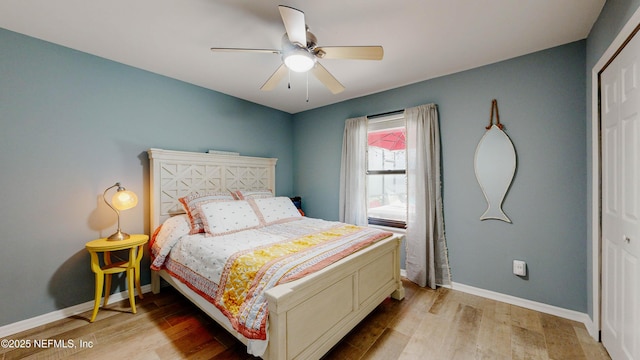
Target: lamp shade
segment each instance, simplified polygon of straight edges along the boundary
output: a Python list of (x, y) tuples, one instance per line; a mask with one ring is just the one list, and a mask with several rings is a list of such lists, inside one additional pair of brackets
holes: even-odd
[(305, 72), (309, 70), (314, 67), (316, 60), (314, 56), (308, 51), (301, 48), (297, 48), (285, 54), (284, 58), (284, 62), (287, 67), (291, 70), (295, 72)]
[[(114, 185), (106, 189), (103, 194), (103, 200), (116, 214), (118, 227), (116, 233), (115, 233), (108, 237), (108, 240), (124, 240), (130, 238), (129, 234), (122, 232), (120, 228), (120, 211), (130, 209), (136, 206), (138, 201), (136, 194), (131, 191), (127, 191), (119, 182)], [(106, 195), (109, 190), (117, 187), (116, 193), (112, 196), (110, 204), (106, 199)]]
[(113, 195), (112, 199), (112, 203), (115, 208), (119, 210), (127, 210), (132, 208), (136, 206), (138, 202), (137, 196), (134, 192), (127, 190), (119, 190)]

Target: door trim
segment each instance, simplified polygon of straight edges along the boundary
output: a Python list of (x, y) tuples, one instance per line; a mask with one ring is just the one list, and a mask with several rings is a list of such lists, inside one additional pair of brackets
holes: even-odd
[(640, 23), (640, 6), (623, 27), (592, 69), (591, 74), (591, 105), (592, 113), (591, 126), (591, 156), (592, 162), (591, 173), (592, 187), (591, 191), (592, 205), (591, 213), (592, 229), (591, 245), (592, 249), (592, 256), (591, 260), (592, 268), (592, 318), (593, 324), (588, 329), (591, 336), (600, 342), (601, 316), (601, 218), (600, 214), (601, 200), (601, 158), (599, 95), (599, 75), (611, 62), (638, 30)]

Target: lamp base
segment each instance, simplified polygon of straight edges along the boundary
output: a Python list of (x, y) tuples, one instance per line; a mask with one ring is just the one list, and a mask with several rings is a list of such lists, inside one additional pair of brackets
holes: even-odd
[(121, 231), (118, 228), (118, 231), (107, 238), (108, 240), (113, 241), (125, 240), (130, 238), (130, 235)]

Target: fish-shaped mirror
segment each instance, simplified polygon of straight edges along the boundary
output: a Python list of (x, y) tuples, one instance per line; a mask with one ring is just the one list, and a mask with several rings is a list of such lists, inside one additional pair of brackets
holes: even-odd
[[(488, 204), (486, 211), (481, 215), (480, 220), (495, 219), (511, 223), (510, 219), (504, 212), (502, 208), (502, 204), (512, 182), (516, 167), (516, 155), (514, 147), (510, 139), (502, 129), (504, 127), (500, 123), (497, 106), (497, 100), (492, 100), (491, 121), (486, 132), (480, 141), (477, 147), (474, 160), (474, 165), (476, 177)], [(497, 118), (497, 124), (493, 124), (493, 118), (494, 108)]]

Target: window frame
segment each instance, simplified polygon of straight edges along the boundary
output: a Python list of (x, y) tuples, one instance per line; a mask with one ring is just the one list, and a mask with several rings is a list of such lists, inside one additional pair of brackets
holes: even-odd
[[(406, 121), (404, 116), (404, 112), (377, 117), (367, 117), (367, 133), (368, 135), (372, 124), (390, 123), (389, 126), (380, 127), (380, 129), (399, 127), (400, 124), (404, 128), (406, 136)], [(365, 179), (370, 175), (403, 175), (407, 176), (406, 154), (405, 159), (404, 169), (382, 170), (369, 170), (369, 145), (367, 141), (365, 165)], [(369, 225), (406, 229), (406, 217), (404, 221), (373, 217), (372, 217), (367, 214), (367, 219)], [(365, 191), (368, 199), (368, 187)], [(367, 200), (367, 213), (369, 209), (369, 205)], [(405, 155), (406, 153), (406, 145), (405, 147)]]

